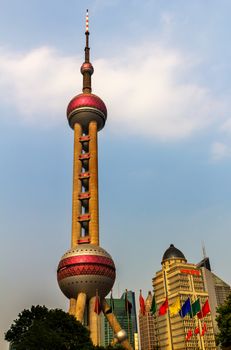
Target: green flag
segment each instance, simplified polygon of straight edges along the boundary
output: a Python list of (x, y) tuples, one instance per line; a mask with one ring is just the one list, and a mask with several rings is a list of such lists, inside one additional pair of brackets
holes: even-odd
[(194, 317), (199, 311), (200, 313), (201, 309), (200, 302), (199, 297), (195, 302), (191, 304), (192, 314)]
[(152, 301), (151, 307), (150, 312), (151, 310), (152, 315), (154, 315), (157, 309), (155, 298), (155, 296), (153, 296)]

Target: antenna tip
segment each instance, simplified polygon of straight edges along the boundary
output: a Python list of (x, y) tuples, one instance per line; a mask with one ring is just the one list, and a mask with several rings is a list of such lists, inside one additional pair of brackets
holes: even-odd
[(86, 32), (89, 32), (89, 21), (88, 8), (86, 11)]

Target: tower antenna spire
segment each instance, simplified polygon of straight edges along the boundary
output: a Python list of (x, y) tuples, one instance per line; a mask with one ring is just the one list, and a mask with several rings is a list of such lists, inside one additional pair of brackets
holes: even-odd
[(90, 56), (89, 37), (90, 34), (89, 29), (89, 13), (87, 8), (86, 12), (85, 31), (86, 42), (85, 47), (85, 60), (81, 67), (81, 72), (83, 76), (83, 90), (82, 88), (83, 93), (91, 93), (92, 90), (91, 85), (91, 75), (93, 74), (94, 70), (92, 65), (90, 62)]
[(89, 62), (90, 57), (89, 56), (90, 52), (89, 43), (89, 16), (88, 8), (86, 11), (86, 27), (85, 34), (86, 38), (85, 53), (85, 62)]

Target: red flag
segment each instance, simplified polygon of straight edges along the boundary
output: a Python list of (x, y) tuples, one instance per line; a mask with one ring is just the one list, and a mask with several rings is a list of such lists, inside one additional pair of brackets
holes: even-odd
[(197, 317), (200, 319), (201, 319), (207, 315), (210, 311), (210, 306), (208, 300), (209, 299), (207, 299), (203, 306), (201, 311), (197, 313)]
[(210, 311), (210, 306), (208, 300), (208, 298), (202, 308), (202, 313), (204, 318)]
[(140, 291), (139, 301), (140, 307), (140, 311), (142, 315), (145, 315), (145, 302), (143, 297), (141, 293), (141, 289)]
[(186, 337), (186, 341), (189, 341), (193, 334), (192, 330), (188, 330)]
[(204, 336), (205, 332), (206, 334), (207, 328), (206, 323), (204, 323), (202, 328), (202, 332), (201, 335)]
[(200, 333), (200, 331), (199, 327), (196, 327), (194, 331), (194, 335), (195, 333), (196, 335)]
[(102, 310), (101, 309), (100, 300), (98, 295), (96, 295), (95, 303), (94, 312), (98, 314), (99, 315), (100, 314)]
[(159, 311), (159, 316), (163, 315), (167, 312), (168, 306), (168, 300), (166, 297), (166, 299), (162, 305), (160, 306)]

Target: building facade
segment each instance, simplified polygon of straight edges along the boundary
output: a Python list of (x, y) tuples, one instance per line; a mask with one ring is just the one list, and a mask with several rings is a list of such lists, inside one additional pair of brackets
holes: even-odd
[[(170, 315), (170, 306), (174, 304), (177, 299), (180, 300), (181, 307), (189, 297), (192, 303), (199, 298), (202, 306), (208, 298), (208, 293), (206, 290), (202, 272), (195, 264), (188, 263), (183, 253), (171, 244), (164, 254), (162, 261), (162, 269), (158, 271), (153, 279), (153, 288), (158, 309), (167, 299), (168, 303), (168, 308), (166, 313), (160, 316), (157, 311), (157, 321), (155, 324), (155, 329), (158, 339), (158, 343), (161, 350), (181, 350), (185, 349), (196, 350), (194, 349), (212, 350), (216, 349), (213, 325), (212, 320), (211, 313), (209, 313), (202, 319), (188, 315), (181, 317), (178, 311), (175, 315)], [(191, 336), (187, 339), (188, 334)], [(196, 329), (199, 332), (196, 334)]]
[(212, 319), (215, 333), (217, 333), (218, 329), (216, 319), (216, 309), (223, 304), (231, 292), (231, 288), (228, 284), (215, 274), (211, 271), (211, 267), (209, 258), (205, 257), (201, 262), (196, 265), (201, 269), (205, 283), (205, 287), (207, 292), (208, 292), (210, 303)]
[(157, 330), (155, 326), (156, 320), (156, 315), (152, 314), (151, 309), (153, 297), (151, 292), (149, 292), (147, 297), (145, 301), (145, 314), (143, 314), (140, 309), (139, 316), (139, 323), (140, 345), (140, 350), (157, 350), (158, 348), (158, 338), (156, 332)]

